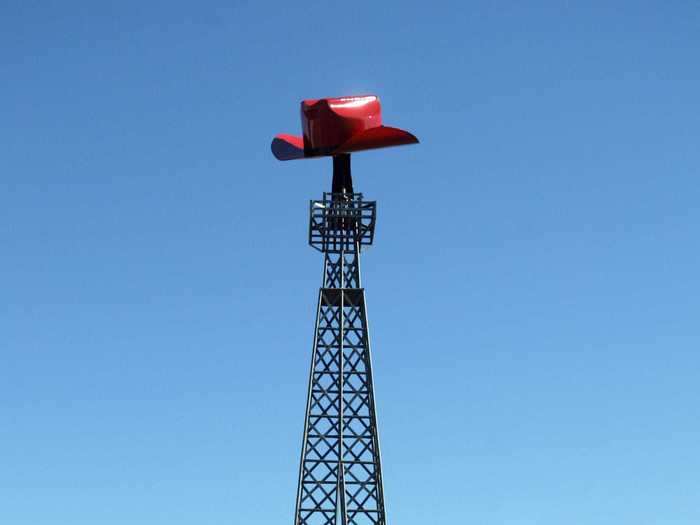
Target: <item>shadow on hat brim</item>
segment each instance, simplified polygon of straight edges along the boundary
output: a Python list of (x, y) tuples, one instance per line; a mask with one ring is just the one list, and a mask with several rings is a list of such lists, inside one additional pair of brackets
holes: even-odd
[(305, 158), (303, 142), (303, 138), (301, 137), (287, 134), (276, 135), (271, 144), (271, 149), (274, 156), (279, 160), (283, 161), (300, 159)]
[(415, 144), (419, 142), (413, 134), (400, 129), (387, 126), (380, 126), (375, 128), (371, 128), (357, 134), (334, 150), (324, 154), (314, 154), (304, 151), (303, 137), (285, 134), (278, 135), (272, 140), (271, 148), (273, 155), (279, 160), (283, 161), (334, 155), (344, 153), (351, 153), (365, 150), (404, 145)]

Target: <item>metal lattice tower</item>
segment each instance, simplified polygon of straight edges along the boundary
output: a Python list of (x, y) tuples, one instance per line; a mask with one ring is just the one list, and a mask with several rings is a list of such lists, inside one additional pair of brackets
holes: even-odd
[(295, 516), (295, 525), (385, 525), (386, 521), (378, 434), (365, 297), (360, 271), (360, 255), (362, 248), (373, 243), (377, 203), (363, 200), (362, 193), (353, 193), (349, 155), (334, 156), (333, 192), (324, 194), (323, 199), (310, 202), (309, 244), (324, 254), (323, 282), (319, 294)]

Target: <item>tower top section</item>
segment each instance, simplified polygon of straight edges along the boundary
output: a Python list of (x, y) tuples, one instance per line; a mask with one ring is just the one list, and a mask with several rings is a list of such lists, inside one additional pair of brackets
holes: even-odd
[(327, 156), (335, 156), (364, 150), (418, 143), (418, 139), (407, 131), (383, 125), (379, 98), (374, 95), (364, 95), (333, 98), (309, 99), (301, 102), (301, 112), (302, 136), (279, 134), (273, 140), (271, 146), (272, 152), (278, 160), (289, 160)]
[(322, 200), (313, 200), (310, 204), (309, 239), (309, 245), (322, 252), (327, 253), (358, 252), (364, 248), (373, 244), (376, 219), (376, 201), (365, 201), (361, 193), (346, 193), (341, 194), (325, 193)]

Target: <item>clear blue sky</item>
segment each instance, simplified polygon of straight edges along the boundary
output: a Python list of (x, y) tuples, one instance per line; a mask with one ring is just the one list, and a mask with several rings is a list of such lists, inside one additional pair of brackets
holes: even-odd
[(141, 525), (290, 524), (293, 513), (307, 376), (321, 257), (306, 245), (307, 203), (330, 186), (330, 160), (277, 163), (268, 150), (274, 133), (299, 131), (298, 103), (303, 98), (369, 93), (382, 97), (385, 122), (414, 131), (422, 145), (354, 155), (355, 187), (380, 203), (376, 244), (364, 258), (390, 525), (441, 523), (494, 525), (695, 525), (700, 522), (700, 250), (698, 243), (700, 220), (700, 6), (693, 2), (456, 2), (101, 2), (15, 1), (0, 6), (0, 523), (11, 525)]

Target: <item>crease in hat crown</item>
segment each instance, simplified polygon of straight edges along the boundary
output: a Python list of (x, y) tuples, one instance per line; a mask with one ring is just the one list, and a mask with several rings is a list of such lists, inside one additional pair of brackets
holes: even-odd
[(418, 139), (406, 130), (382, 125), (381, 103), (376, 95), (362, 95), (330, 98), (308, 99), (301, 102), (301, 113), (302, 135), (278, 134), (272, 141), (271, 148), (274, 155), (278, 160), (289, 160), (330, 156), (371, 149), (418, 143)]

